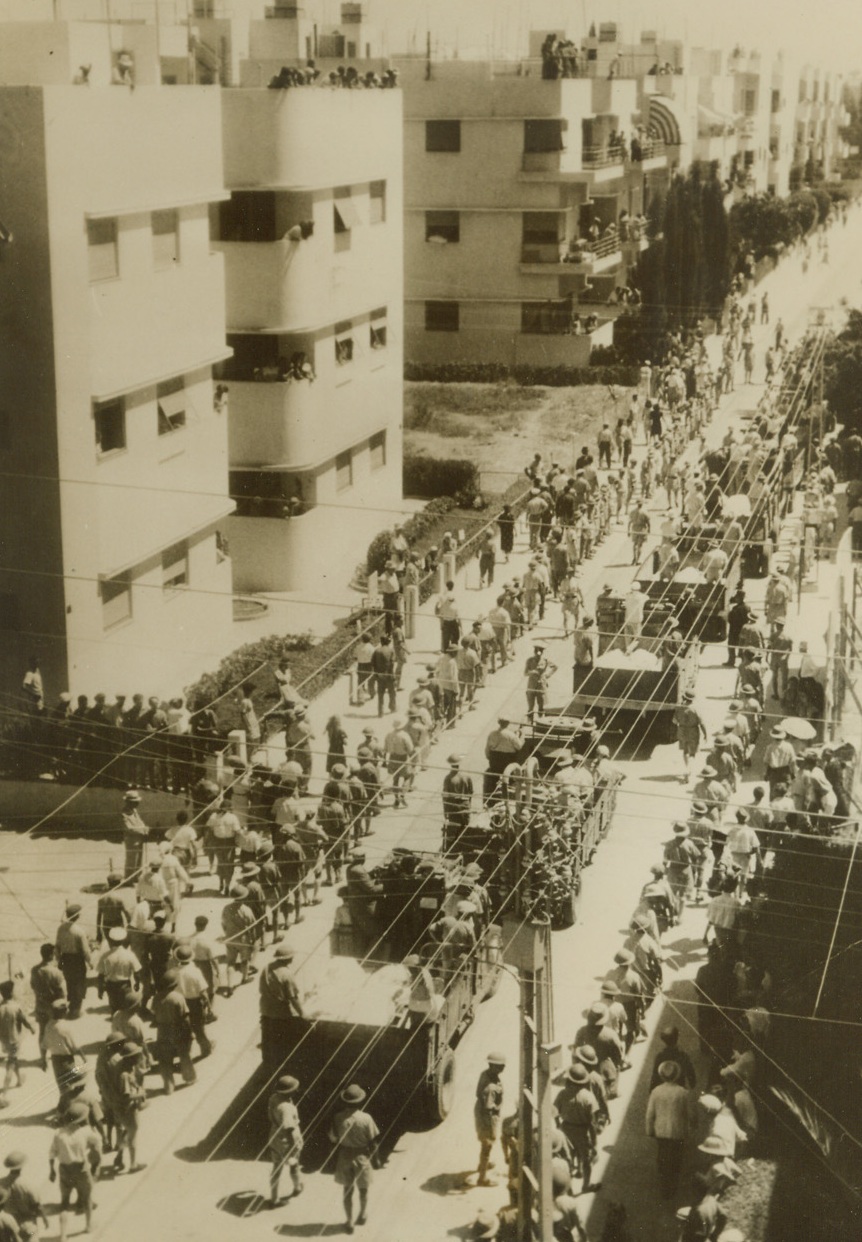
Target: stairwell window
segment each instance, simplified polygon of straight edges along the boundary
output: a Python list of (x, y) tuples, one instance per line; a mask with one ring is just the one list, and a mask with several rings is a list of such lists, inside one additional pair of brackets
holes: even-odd
[(184, 381), (181, 377), (158, 384), (157, 389), (158, 431), (159, 436), (164, 436), (183, 429), (186, 425), (186, 397)]
[(156, 270), (164, 270), (175, 266), (179, 261), (179, 235), (178, 214), (176, 210), (160, 210), (152, 213), (151, 219), (154, 266)]
[(100, 588), (103, 630), (107, 630), (132, 620), (132, 595), (131, 580), (128, 575), (122, 575), (118, 577), (101, 581)]
[(352, 485), (353, 481), (352, 458), (352, 453), (350, 449), (336, 456), (336, 492), (342, 492), (348, 490)]
[(113, 218), (93, 219), (87, 221), (88, 260), (89, 281), (93, 283), (117, 278), (119, 274), (117, 220)]
[(370, 183), (369, 218), (369, 223), (373, 225), (379, 223), (386, 222), (386, 180), (378, 180)]
[(370, 465), (371, 470), (374, 471), (384, 468), (386, 464), (386, 432), (380, 432), (371, 437), (369, 441)]
[(335, 332), (335, 358), (337, 365), (342, 366), (346, 365), (353, 361), (354, 355), (354, 346), (353, 327), (351, 322), (347, 321), (336, 325)]
[(95, 403), (93, 411), (96, 446), (99, 454), (104, 455), (126, 449), (126, 432), (125, 403), (121, 397), (107, 402)]

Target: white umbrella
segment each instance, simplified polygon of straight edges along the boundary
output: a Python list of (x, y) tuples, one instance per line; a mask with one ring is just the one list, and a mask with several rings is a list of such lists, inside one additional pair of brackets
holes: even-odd
[(751, 515), (751, 504), (748, 496), (743, 494), (735, 494), (724, 499), (723, 503), (723, 507), (725, 515), (735, 517), (746, 517)]
[(816, 739), (816, 730), (807, 720), (797, 717), (784, 718), (780, 723), (780, 727), (784, 729), (788, 737), (801, 741), (810, 741)]

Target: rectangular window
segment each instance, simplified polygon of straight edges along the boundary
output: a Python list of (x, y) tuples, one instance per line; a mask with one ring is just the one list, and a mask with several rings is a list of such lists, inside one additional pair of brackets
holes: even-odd
[(372, 350), (385, 349), (387, 342), (387, 311), (385, 307), (372, 311), (370, 319), (370, 346)]
[(158, 384), (157, 389), (158, 429), (159, 436), (167, 435), (185, 427), (186, 423), (186, 397), (184, 379), (180, 377)]
[(449, 152), (456, 153), (461, 151), (461, 120), (428, 120), (425, 124), (425, 146), (426, 152)]
[(374, 224), (385, 222), (386, 218), (386, 180), (371, 182), (370, 187), (369, 216), (369, 224)]
[(386, 432), (380, 432), (370, 438), (369, 445), (371, 470), (374, 471), (384, 468), (386, 464)]
[(277, 240), (276, 197), (272, 191), (233, 191), (229, 200), (223, 201), (217, 205), (217, 240), (229, 242), (272, 242)]
[(171, 267), (179, 262), (179, 237), (178, 214), (176, 210), (160, 210), (152, 213), (151, 219), (153, 242), (154, 267), (158, 270), (163, 270)]
[(20, 631), (20, 614), (18, 597), (12, 593), (0, 592), (0, 631)]
[(557, 245), (563, 237), (562, 219), (560, 213), (546, 212), (524, 212), (522, 216), (522, 240), (524, 245)]
[(746, 116), (750, 116), (754, 114), (756, 109), (756, 91), (752, 88), (744, 90), (744, 112)]
[(117, 227), (116, 218), (87, 220), (87, 228), (89, 281), (94, 282), (116, 278), (119, 274)]
[(335, 330), (335, 357), (337, 365), (344, 365), (351, 362), (354, 356), (354, 348), (353, 327), (351, 322), (347, 321), (336, 325)]
[(458, 243), (460, 239), (460, 212), (447, 210), (425, 211), (425, 236), (426, 242), (439, 243)]
[(459, 303), (446, 301), (426, 301), (425, 306), (425, 331), (440, 331), (455, 332), (459, 331)]
[(103, 628), (107, 630), (115, 626), (128, 621), (132, 619), (132, 603), (131, 580), (126, 574), (119, 577), (103, 581), (100, 586)]
[(524, 151), (528, 153), (542, 153), (562, 151), (564, 147), (563, 134), (563, 121), (557, 117), (552, 119), (528, 120), (524, 121)]
[(353, 479), (352, 462), (352, 452), (349, 450), (336, 456), (336, 492), (342, 492), (348, 489), (352, 486)]
[(773, 114), (778, 113), (781, 109), (781, 94), (780, 89), (773, 89), (771, 93), (771, 111)]
[(162, 587), (165, 594), (174, 594), (188, 585), (189, 578), (188, 569), (188, 547), (184, 540), (162, 552)]
[(94, 405), (94, 419), (96, 444), (99, 454), (106, 454), (126, 448), (126, 425), (124, 400), (119, 398), (114, 400)]

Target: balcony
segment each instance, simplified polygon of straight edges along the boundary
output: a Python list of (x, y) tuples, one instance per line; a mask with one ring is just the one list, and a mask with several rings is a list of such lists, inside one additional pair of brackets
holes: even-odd
[(668, 166), (665, 143), (661, 139), (651, 138), (641, 140), (633, 139), (631, 146), (631, 154), (632, 162), (640, 165), (641, 169), (645, 172)]
[(607, 145), (584, 147), (582, 154), (582, 166), (586, 169), (592, 170), (612, 168), (618, 169), (617, 175), (622, 175), (626, 156), (624, 145), (616, 145), (612, 147)]
[(556, 244), (522, 245), (520, 271), (524, 274), (595, 274), (612, 269), (622, 263), (621, 241), (618, 232), (594, 241), (579, 239), (563, 240)]

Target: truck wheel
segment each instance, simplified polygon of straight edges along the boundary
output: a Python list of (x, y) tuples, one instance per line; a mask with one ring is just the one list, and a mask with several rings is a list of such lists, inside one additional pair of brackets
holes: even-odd
[(450, 1112), (454, 1099), (455, 1075), (455, 1057), (453, 1051), (447, 1047), (442, 1054), (436, 1065), (434, 1075), (434, 1081), (428, 1095), (428, 1109), (430, 1119), (434, 1125), (443, 1121)]

